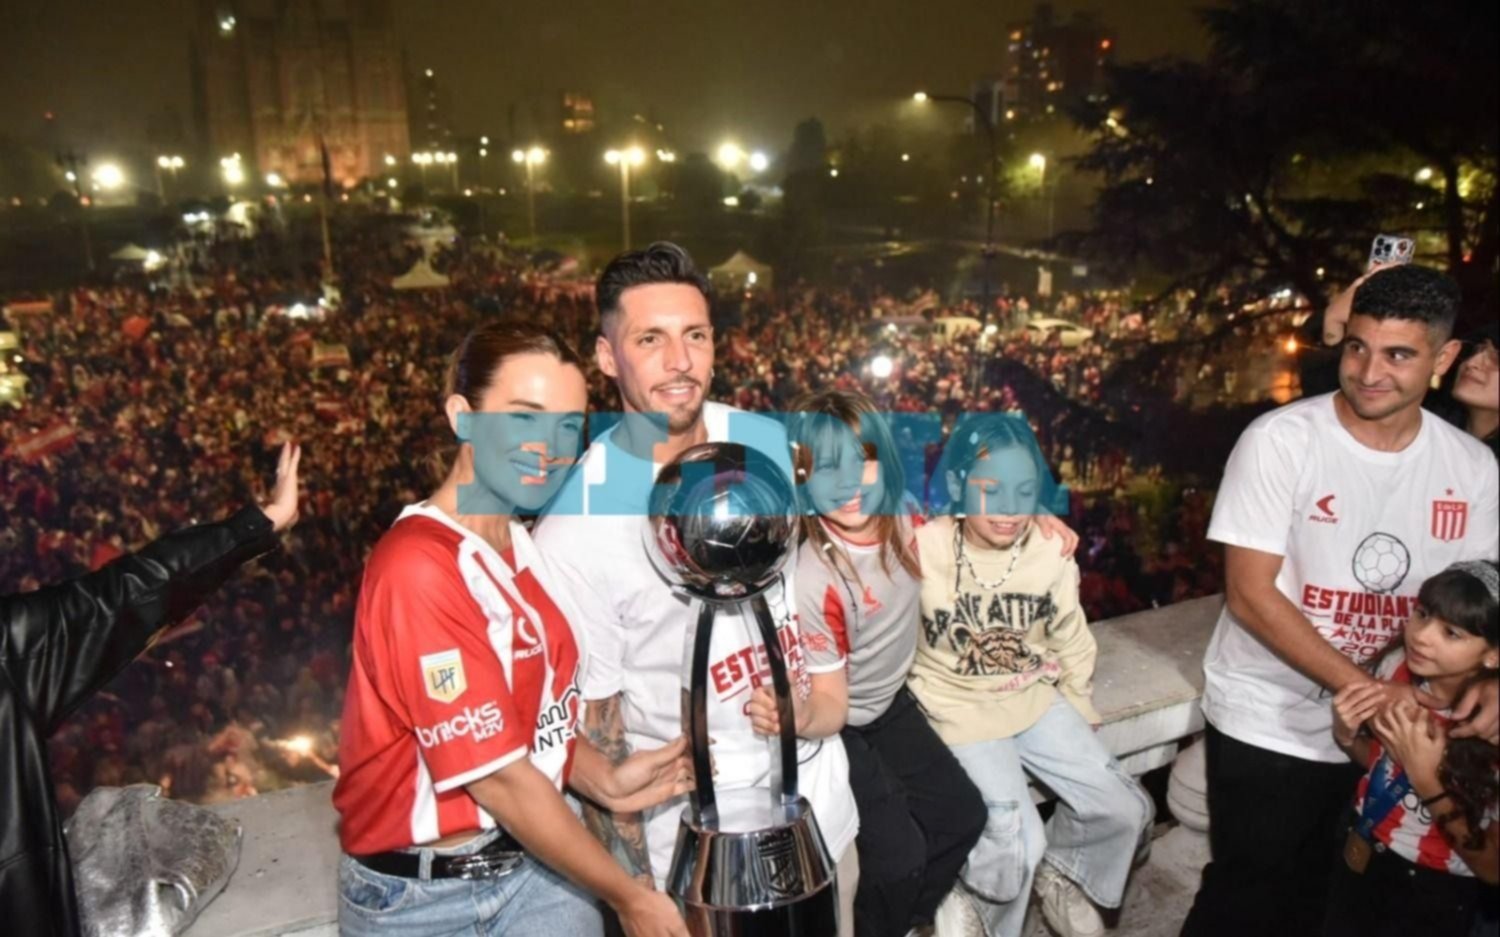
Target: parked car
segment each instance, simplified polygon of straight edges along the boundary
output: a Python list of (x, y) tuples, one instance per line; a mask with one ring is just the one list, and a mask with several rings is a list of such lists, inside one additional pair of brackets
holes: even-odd
[(1093, 338), (1095, 331), (1064, 320), (1055, 318), (1037, 317), (1026, 323), (1025, 330), (1037, 341), (1042, 341), (1055, 334), (1059, 337), (1061, 345), (1065, 348), (1076, 348)]

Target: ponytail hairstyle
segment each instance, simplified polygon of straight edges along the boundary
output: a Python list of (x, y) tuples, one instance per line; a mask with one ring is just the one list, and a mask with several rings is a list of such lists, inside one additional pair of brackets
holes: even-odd
[(915, 578), (921, 575), (908, 526), (901, 519), (914, 511), (906, 493), (904, 472), (889, 425), (869, 398), (857, 392), (827, 390), (801, 395), (790, 404), (787, 429), (804, 538), (818, 549), (820, 558), (847, 581), (858, 581), (858, 576), (846, 552), (834, 542), (807, 495), (805, 487), (816, 469), (818, 452), (839, 448), (846, 433), (852, 433), (867, 460), (875, 460), (879, 463), (878, 498), (862, 506), (865, 513), (874, 518), (881, 568), (889, 575), (898, 565)]
[[(492, 320), (474, 327), (449, 357), (445, 370), (443, 400), (455, 394), (462, 396), (474, 411), (480, 411), (482, 402), (500, 367), (511, 357), (524, 354), (547, 354), (585, 371), (583, 361), (574, 349), (554, 331), (532, 323), (496, 321)], [(440, 414), (441, 425), (439, 438), (449, 440), (436, 446), (426, 457), (426, 466), (435, 484), (442, 484), (451, 470), (464, 439), (454, 437), (445, 417)]]

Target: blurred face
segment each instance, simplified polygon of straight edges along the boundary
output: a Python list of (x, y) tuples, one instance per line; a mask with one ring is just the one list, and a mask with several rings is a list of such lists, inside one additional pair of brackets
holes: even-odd
[(1480, 636), (1457, 627), (1427, 612), (1419, 604), (1405, 626), (1404, 641), (1408, 667), (1412, 674), (1431, 680), (1468, 677), (1481, 667), (1493, 669), (1500, 665), (1500, 653)]
[(1365, 315), (1352, 315), (1349, 320), (1339, 371), (1341, 392), (1360, 419), (1375, 421), (1385, 419), (1410, 408), (1419, 406), (1434, 376), (1441, 376), (1450, 367), (1459, 347), (1455, 340), (1434, 348), (1430, 329), (1422, 322), (1399, 319), (1378, 319)]
[(1453, 389), (1453, 397), (1468, 408), (1493, 411), (1500, 410), (1500, 353), (1494, 343), (1487, 341), (1461, 365)]
[(812, 444), (812, 466), (805, 484), (805, 492), (815, 511), (827, 521), (848, 536), (857, 536), (869, 531), (875, 518), (865, 513), (866, 506), (873, 510), (880, 502), (878, 459), (867, 458), (866, 450), (850, 427), (839, 424), (838, 428), (819, 434)]
[(962, 498), (965, 534), (973, 542), (994, 549), (1009, 549), (1029, 528), (1036, 509), (1040, 487), (1036, 464), (1031, 454), (1019, 446), (1010, 446), (990, 452), (975, 462), (966, 479)]
[(671, 434), (683, 434), (698, 425), (714, 360), (713, 337), (707, 301), (695, 287), (685, 284), (653, 284), (629, 288), (622, 293), (619, 309), (595, 348), (601, 370), (617, 383), (626, 413), (665, 414)]
[(558, 489), (580, 450), (587, 399), (585, 379), (580, 369), (549, 354), (530, 353), (506, 357), (495, 373), (477, 412), (470, 410), (463, 397), (456, 395), (448, 400), (449, 417), (456, 433), (472, 446), (475, 488), (460, 484), (459, 513), (484, 513), (466, 507), (497, 499), (494, 511), (536, 510)]

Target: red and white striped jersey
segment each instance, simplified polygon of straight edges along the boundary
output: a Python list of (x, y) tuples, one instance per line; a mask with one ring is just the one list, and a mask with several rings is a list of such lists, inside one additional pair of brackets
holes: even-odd
[(545, 564), (521, 524), (511, 524), (512, 548), (502, 555), (436, 508), (424, 503), (408, 507), (375, 547), (366, 567), (356, 616), (353, 663), (341, 726), (340, 777), (333, 800), (341, 816), (340, 842), (347, 854), (365, 855), (423, 844), (458, 833), (493, 828), (496, 823), (463, 788), (525, 756), (561, 788), (569, 771), (582, 704), (578, 689), (580, 650), (559, 597), (549, 591)]
[[(1451, 874), (1472, 877), (1474, 873), (1452, 847), (1447, 837), (1433, 820), (1430, 808), (1422, 806), (1420, 796), (1409, 790), (1404, 798), (1373, 830), (1374, 838), (1393, 853), (1417, 865)], [(1400, 766), (1383, 759), (1384, 749), (1377, 737), (1371, 740), (1370, 763), (1357, 788), (1355, 807), (1357, 812), (1363, 808), (1364, 801), (1372, 783), (1388, 784), (1402, 773)], [(1377, 676), (1400, 683), (1414, 683), (1404, 659), (1404, 652), (1399, 649), (1390, 654), (1377, 669)], [(1450, 721), (1448, 712), (1433, 714), (1444, 726)], [(1451, 802), (1443, 801), (1438, 810), (1452, 810)], [(1387, 775), (1388, 766), (1394, 767), (1394, 774)], [(1492, 824), (1497, 819), (1492, 815), (1486, 819)]]

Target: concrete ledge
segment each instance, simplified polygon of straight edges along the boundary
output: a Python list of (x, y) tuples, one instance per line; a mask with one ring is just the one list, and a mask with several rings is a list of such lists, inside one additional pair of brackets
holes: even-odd
[(1093, 628), (1099, 647), (1093, 702), (1104, 720), (1100, 738), (1133, 774), (1139, 774), (1170, 762), (1178, 741), (1203, 729), (1204, 721), (1199, 704), (1203, 689), (1202, 659), (1222, 605), (1222, 597), (1215, 595), (1098, 623)]
[(286, 934), (301, 937), (336, 937), (338, 861), (337, 815), (331, 804), (332, 782), (324, 782), (214, 806), (219, 815), (238, 820), (244, 829), (240, 864), (224, 890), (203, 912), (183, 937), (269, 937)]
[[(222, 894), (204, 911), (184, 937), (332, 937), (336, 936), (338, 847), (336, 814), (331, 805), (332, 781), (215, 806), (219, 814), (239, 820), (245, 832), (240, 865)], [(1099, 735), (1130, 772), (1138, 774), (1171, 762), (1180, 740), (1202, 729), (1203, 719), (1198, 704), (1203, 688), (1202, 659), (1223, 599), (1213, 596), (1093, 624), (1099, 647), (1094, 702), (1105, 723)]]

